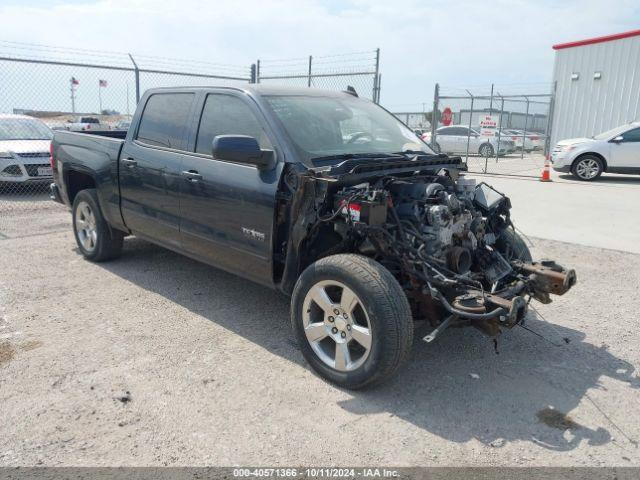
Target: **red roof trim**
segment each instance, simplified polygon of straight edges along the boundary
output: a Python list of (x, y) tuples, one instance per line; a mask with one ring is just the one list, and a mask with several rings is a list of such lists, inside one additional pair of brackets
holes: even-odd
[(640, 36), (640, 30), (633, 30), (631, 31), (625, 32), (611, 35), (592, 38), (578, 41), (559, 44), (553, 45), (552, 49), (556, 50), (582, 46), (606, 42), (616, 40), (637, 36)]

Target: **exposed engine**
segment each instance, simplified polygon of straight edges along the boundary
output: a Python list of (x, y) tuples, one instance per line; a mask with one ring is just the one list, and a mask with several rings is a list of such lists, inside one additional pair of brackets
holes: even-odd
[(334, 230), (342, 239), (342, 247), (373, 257), (394, 273), (406, 290), (414, 308), (414, 314), (429, 319), (435, 325), (441, 324), (443, 309), (451, 314), (446, 321), (469, 322), (492, 336), (498, 335), (501, 326), (513, 326), (523, 319), (530, 297), (549, 303), (549, 293), (563, 294), (575, 283), (575, 271), (566, 270), (553, 262), (534, 263), (512, 240), (516, 236), (510, 218), (510, 200), (488, 185), (461, 176), (454, 178), (446, 173), (439, 175), (387, 177), (337, 189), (333, 196), (332, 211), (318, 220), (322, 225), (332, 224)]

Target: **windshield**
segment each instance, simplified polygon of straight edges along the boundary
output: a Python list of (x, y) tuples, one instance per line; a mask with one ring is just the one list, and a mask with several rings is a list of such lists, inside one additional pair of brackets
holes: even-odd
[(0, 119), (0, 141), (13, 140), (50, 140), (52, 137), (52, 132), (44, 123), (36, 119), (24, 118), (16, 118), (6, 119)]
[(628, 125), (623, 125), (597, 135), (591, 137), (596, 140), (604, 140), (615, 137), (627, 131), (632, 126)]
[(295, 145), (299, 153), (306, 162), (325, 157), (365, 154), (386, 154), (404, 152), (420, 152), (435, 154), (415, 133), (405, 126), (391, 114), (372, 102), (355, 97), (328, 97), (297, 95), (273, 95), (265, 97), (266, 101), (280, 121)]

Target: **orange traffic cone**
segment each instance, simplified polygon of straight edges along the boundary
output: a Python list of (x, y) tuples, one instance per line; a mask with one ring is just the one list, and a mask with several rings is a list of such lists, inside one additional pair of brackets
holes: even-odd
[(545, 161), (540, 181), (545, 182), (550, 182), (552, 181), (550, 175), (550, 166), (549, 157), (547, 156), (545, 160)]

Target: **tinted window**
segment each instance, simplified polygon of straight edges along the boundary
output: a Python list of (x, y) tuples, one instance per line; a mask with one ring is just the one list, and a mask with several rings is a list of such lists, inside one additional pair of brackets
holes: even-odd
[(233, 96), (221, 94), (212, 94), (207, 96), (203, 110), (196, 143), (196, 153), (211, 154), (212, 142), (216, 135), (247, 135), (255, 138), (262, 149), (272, 149), (271, 144), (258, 120), (248, 105), (242, 100)]
[(455, 129), (453, 128), (442, 128), (437, 130), (437, 135), (454, 135), (455, 133), (454, 134)]
[(188, 115), (194, 97), (193, 93), (163, 93), (152, 95), (148, 100), (144, 109), (136, 139), (142, 143), (176, 149), (185, 149), (183, 134), (189, 119)]
[(622, 135), (623, 137), (624, 142), (640, 142), (640, 128), (636, 128), (627, 132)]

